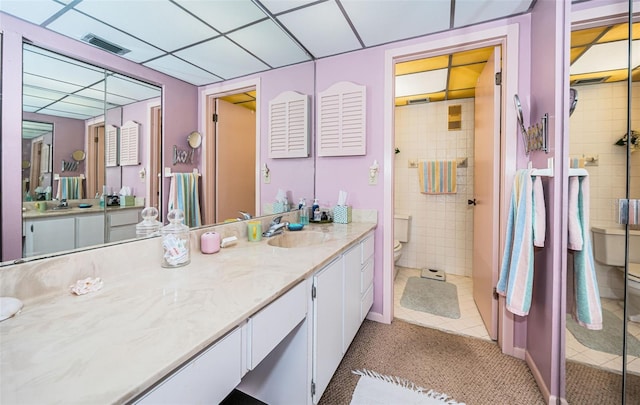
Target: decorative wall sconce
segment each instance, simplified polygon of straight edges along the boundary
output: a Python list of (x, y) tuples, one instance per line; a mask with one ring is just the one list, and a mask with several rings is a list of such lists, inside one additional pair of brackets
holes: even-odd
[(270, 182), (270, 170), (267, 165), (266, 162), (263, 166), (262, 170), (264, 182), (265, 184), (269, 184)]
[(373, 164), (369, 167), (369, 185), (373, 185), (377, 184), (377, 178), (379, 170), (379, 166), (377, 160), (374, 160)]

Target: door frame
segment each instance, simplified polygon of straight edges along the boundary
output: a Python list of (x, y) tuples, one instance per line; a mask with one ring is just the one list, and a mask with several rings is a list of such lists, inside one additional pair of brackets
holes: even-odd
[[(260, 77), (237, 82), (217, 84), (211, 85), (204, 89), (200, 90), (199, 103), (199, 131), (203, 134), (202, 149), (202, 154), (203, 158), (201, 162), (203, 177), (203, 201), (205, 216), (205, 221), (209, 221), (205, 212), (215, 212), (215, 207), (211, 204), (215, 204), (215, 182), (206, 180), (205, 174), (209, 172), (215, 173), (216, 169), (215, 154), (215, 150), (216, 144), (214, 135), (214, 131), (208, 131), (208, 119), (212, 106), (209, 100), (213, 98), (220, 98), (229, 95), (241, 93), (250, 89), (256, 91), (256, 99), (255, 122), (256, 128), (255, 155), (256, 157), (254, 179), (255, 183), (255, 216), (261, 215), (260, 204), (260, 196), (261, 182), (260, 183), (261, 140), (260, 132), (261, 120), (260, 109), (261, 85)], [(213, 161), (211, 161), (211, 153), (213, 153)]]
[[(518, 71), (519, 29), (518, 23), (481, 30), (482, 25), (476, 26), (471, 39), (464, 29), (448, 32), (446, 37), (426, 42), (389, 50), (385, 52), (384, 67), (384, 160), (383, 170), (384, 190), (384, 203), (383, 228), (390, 232), (383, 232), (383, 306), (382, 315), (370, 314), (368, 318), (387, 323), (392, 322), (394, 297), (393, 284), (393, 265), (394, 163), (394, 70), (395, 63), (421, 58), (453, 53), (483, 47), (499, 45), (503, 48), (503, 80), (501, 89), (503, 101), (509, 99), (507, 95), (518, 93)], [(507, 185), (511, 184), (516, 170), (517, 156), (517, 137), (512, 135), (518, 130), (515, 111), (507, 107), (506, 102), (502, 105), (500, 151), (501, 158), (500, 167), (500, 186), (499, 211), (500, 231), (499, 252), (503, 252), (506, 221), (506, 210), (502, 207), (507, 207), (509, 195)], [(524, 359), (524, 348), (514, 348), (514, 318), (504, 310), (504, 299), (501, 297), (498, 312), (498, 342), (504, 353)]]

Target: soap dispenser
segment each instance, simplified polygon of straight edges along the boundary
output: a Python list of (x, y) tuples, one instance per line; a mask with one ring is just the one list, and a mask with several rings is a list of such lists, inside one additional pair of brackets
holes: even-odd
[(315, 197), (313, 202), (312, 209), (312, 213), (311, 218), (312, 216), (313, 220), (317, 222), (320, 221), (320, 213), (318, 199), (316, 198)]
[(167, 218), (170, 223), (161, 229), (163, 252), (162, 267), (171, 268), (188, 265), (190, 261), (190, 250), (189, 227), (183, 223), (184, 217), (183, 211), (179, 209), (175, 209), (168, 213)]
[(300, 223), (304, 225), (309, 224), (309, 218), (307, 209), (306, 205), (306, 201), (305, 198), (301, 198), (298, 207), (299, 211)]

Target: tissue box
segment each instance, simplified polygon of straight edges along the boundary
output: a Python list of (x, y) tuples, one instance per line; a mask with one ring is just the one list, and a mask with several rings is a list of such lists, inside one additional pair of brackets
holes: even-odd
[(274, 204), (273, 202), (273, 213), (275, 214), (287, 212), (287, 204), (279, 202), (275, 202)]
[(135, 197), (133, 196), (120, 196), (120, 206), (134, 206), (135, 202)]
[(338, 223), (342, 223), (346, 224), (352, 222), (352, 210), (351, 206), (347, 205), (345, 206), (335, 206), (333, 210), (334, 215), (333, 222)]

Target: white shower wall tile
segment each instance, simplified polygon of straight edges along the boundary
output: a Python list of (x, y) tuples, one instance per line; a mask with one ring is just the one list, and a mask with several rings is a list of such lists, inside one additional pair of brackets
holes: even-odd
[[(474, 99), (459, 100), (412, 105), (396, 108), (395, 145), (400, 151), (395, 157), (395, 211), (411, 214), (412, 220), (410, 231), (409, 242), (404, 244), (403, 254), (397, 265), (413, 268), (438, 268), (448, 273), (471, 277), (473, 229), (473, 210), (467, 206), (467, 200), (473, 198), (473, 169)], [(408, 167), (409, 160), (447, 160), (467, 157), (467, 167), (457, 168), (457, 193), (453, 195), (425, 195), (420, 192), (417, 169)], [(448, 131), (448, 105), (460, 104), (462, 108), (462, 130)]]
[[(624, 198), (626, 191), (626, 151), (624, 147), (614, 145), (626, 132), (627, 86), (626, 82), (616, 82), (578, 87), (579, 97), (577, 107), (570, 119), (570, 157), (577, 158), (584, 156), (598, 156), (598, 166), (585, 166), (590, 175), (591, 198), (590, 217), (591, 224), (596, 226), (615, 227), (619, 226), (616, 220), (617, 214), (616, 205), (617, 199)], [(631, 175), (631, 199), (640, 197), (640, 176)], [(634, 108), (637, 103), (632, 103), (632, 129), (638, 130), (640, 123), (640, 108)], [(640, 159), (635, 152), (631, 157), (631, 174), (640, 172)], [(640, 94), (640, 83), (633, 83), (633, 95)]]

